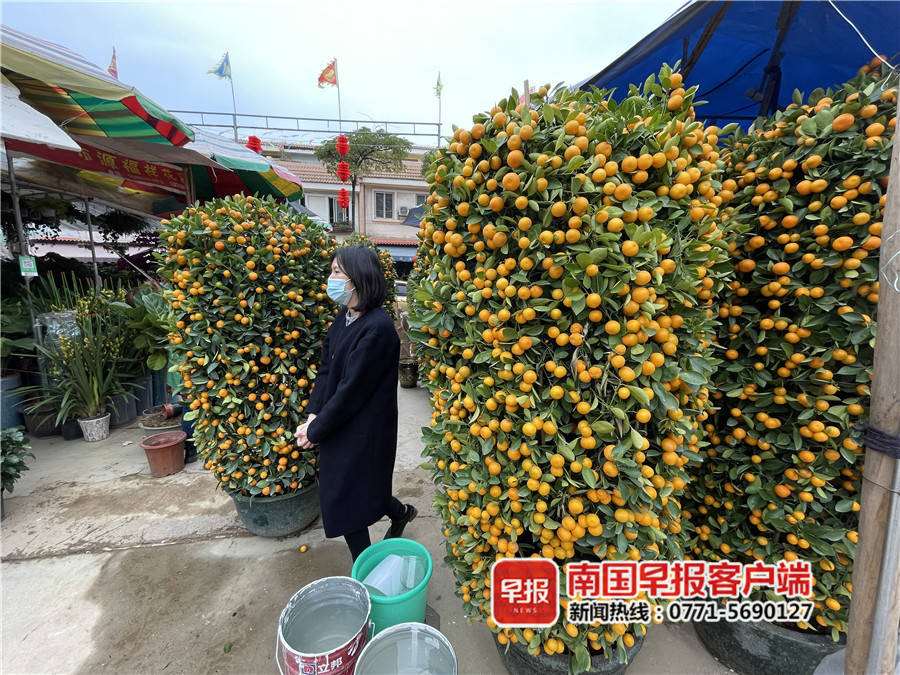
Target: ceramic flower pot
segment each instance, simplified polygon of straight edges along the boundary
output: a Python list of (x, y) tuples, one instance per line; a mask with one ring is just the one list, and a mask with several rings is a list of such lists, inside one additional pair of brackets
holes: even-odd
[(230, 493), (235, 505), (238, 516), (250, 532), (259, 536), (270, 537), (286, 536), (300, 531), (313, 522), (320, 514), (318, 482), (303, 489), (276, 496), (257, 496), (251, 497)]
[[(522, 643), (514, 643), (510, 642), (505, 645), (501, 645), (494, 639), (496, 646), (508, 672), (515, 675), (569, 675), (569, 656), (556, 654), (548, 655), (542, 651), (537, 655), (532, 655)], [(582, 675), (622, 675), (628, 667), (642, 647), (644, 638), (640, 637), (636, 640), (634, 645), (627, 649), (627, 664), (606, 658), (601, 654), (591, 654), (591, 667)]]
[(102, 441), (109, 437), (109, 427), (111, 414), (108, 412), (100, 416), (89, 418), (78, 418), (78, 423), (81, 428), (83, 436), (85, 441), (92, 442)]
[(796, 675), (812, 675), (825, 657), (844, 647), (846, 642), (834, 642), (830, 635), (821, 635), (792, 630), (768, 622), (693, 622), (700, 640), (709, 652), (719, 661), (742, 675), (765, 675), (778, 672)]

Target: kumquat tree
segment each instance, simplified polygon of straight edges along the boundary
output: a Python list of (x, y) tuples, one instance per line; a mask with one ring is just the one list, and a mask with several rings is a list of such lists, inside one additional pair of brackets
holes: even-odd
[[(737, 133), (723, 152), (727, 177), (722, 185), (735, 194), (722, 217), (741, 224), (734, 248), (736, 276), (718, 309), (723, 325), (718, 339), (727, 357), (715, 375), (717, 416), (706, 423), (711, 442), (705, 463), (696, 470), (686, 503), (697, 532), (690, 545), (696, 556), (742, 562), (808, 559), (813, 564), (815, 609), (812, 624), (798, 623), (800, 629), (830, 632), (836, 641), (847, 630), (863, 459), (860, 426), (868, 417), (879, 284), (879, 249), (891, 150), (896, 123), (897, 75), (882, 75), (876, 64), (834, 91), (816, 90), (804, 103), (798, 91), (787, 110), (757, 121), (750, 133)], [(776, 599), (760, 594), (753, 599)]]
[[(458, 592), (470, 617), (485, 618), (490, 614), (490, 565), (503, 557), (547, 556), (558, 561), (678, 559), (689, 553), (682, 502), (690, 468), (705, 454), (704, 428), (711, 409), (710, 379), (721, 357), (713, 344), (718, 320), (715, 299), (733, 273), (728, 237), (732, 223), (718, 218), (734, 192), (722, 188), (718, 129), (695, 120), (694, 88), (684, 89), (681, 76), (666, 66), (616, 104), (605, 91), (579, 92), (545, 87), (521, 105), (516, 92), (486, 113), (475, 115), (471, 129), (456, 129), (450, 146), (440, 150), (427, 177), (430, 187), (409, 304), (412, 334), (433, 404), (433, 420), (423, 433), (438, 493), (435, 503), (442, 516), (448, 562), (458, 579)], [(523, 642), (531, 653), (568, 654), (575, 673), (589, 669), (591, 653), (621, 660), (646, 630), (644, 625), (580, 626), (567, 622), (564, 599), (559, 623), (548, 629), (501, 629), (487, 619), (500, 644)]]
[(185, 417), (194, 420), (196, 446), (207, 467), (218, 478), (218, 486), (231, 493), (262, 496), (286, 494), (316, 481), (315, 453), (295, 447), (293, 435), (312, 388), (323, 339), (335, 310), (324, 289), (335, 244), (323, 227), (273, 200), (238, 195), (193, 206), (173, 219), (164, 221), (160, 237), (167, 254), (160, 270), (167, 282), (164, 294), (176, 316), (176, 330), (170, 337), (172, 354), (183, 380), (180, 390), (190, 410)]

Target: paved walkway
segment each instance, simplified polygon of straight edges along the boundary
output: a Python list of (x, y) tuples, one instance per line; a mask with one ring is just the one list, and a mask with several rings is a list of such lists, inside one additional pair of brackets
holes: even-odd
[[(352, 561), (342, 540), (326, 540), (319, 521), (298, 536), (273, 540), (251, 536), (238, 521), (231, 502), (198, 461), (176, 475), (154, 480), (139, 445), (144, 432), (135, 425), (114, 431), (107, 441), (92, 444), (55, 437), (33, 440), (35, 459), (4, 503), (7, 515), (2, 524), (2, 661), (2, 673), (201, 673), (268, 674), (278, 672), (273, 661), (276, 621), (287, 600), (303, 585), (323, 576), (349, 573)], [(439, 615), (441, 629), (456, 649), (460, 674), (505, 673), (489, 630), (481, 623), (467, 623), (449, 569), (441, 565), (444, 553), (439, 519), (430, 505), (434, 489), (421, 464), (420, 428), (431, 418), (425, 391), (400, 389), (400, 433), (395, 480), (396, 495), (416, 505), (420, 514), (405, 533), (428, 547), (436, 563), (427, 601)], [(654, 626), (628, 673), (681, 673), (697, 675), (730, 673), (705, 652), (690, 626)], [(387, 521), (372, 526), (373, 540), (382, 537)]]

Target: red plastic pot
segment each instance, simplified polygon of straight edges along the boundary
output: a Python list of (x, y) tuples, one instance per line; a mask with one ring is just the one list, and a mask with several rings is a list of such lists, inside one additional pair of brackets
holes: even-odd
[(183, 469), (185, 456), (184, 445), (187, 435), (184, 431), (169, 431), (149, 436), (141, 441), (140, 446), (145, 450), (152, 476), (157, 477), (162, 477), (176, 473)]

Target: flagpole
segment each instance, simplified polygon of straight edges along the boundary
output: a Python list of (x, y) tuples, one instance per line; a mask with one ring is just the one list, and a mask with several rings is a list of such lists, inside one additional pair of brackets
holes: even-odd
[[(235, 142), (238, 142), (238, 133), (236, 113), (236, 106), (234, 90), (233, 83), (233, 74), (229, 71), (229, 78), (231, 89), (233, 104), (233, 122), (234, 138)], [(230, 55), (229, 58), (229, 70), (231, 70), (230, 61)]]
[(338, 97), (339, 119), (339, 133), (342, 133), (342, 118), (341, 107), (340, 84), (340, 80), (338, 76), (337, 59), (334, 59), (335, 78)]

